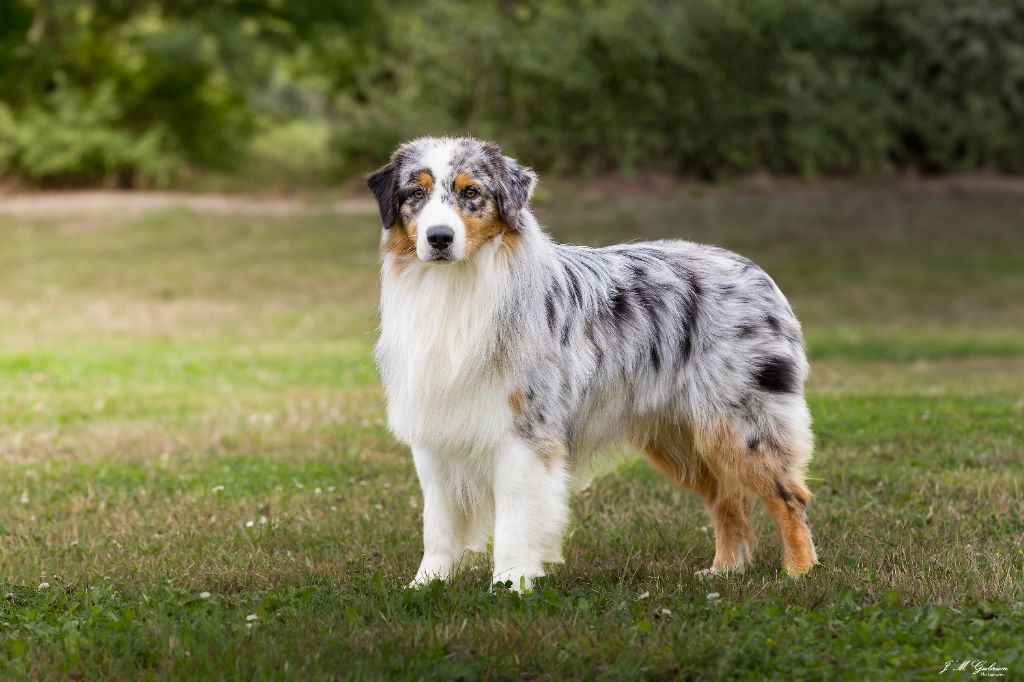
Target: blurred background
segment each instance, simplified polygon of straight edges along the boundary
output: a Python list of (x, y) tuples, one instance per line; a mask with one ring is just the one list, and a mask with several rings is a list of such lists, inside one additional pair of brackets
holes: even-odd
[(374, 167), (401, 140), (427, 133), (465, 133), (494, 138), (541, 170), (573, 175), (648, 169), (692, 178), (721, 179), (759, 172), (800, 176), (928, 174), (982, 169), (1005, 173), (1024, 172), (1024, 5), (1015, 0), (856, 0), (650, 1), (551, 0), (290, 2), (276, 0), (5, 0), (0, 3), (0, 176), (28, 185), (145, 187), (202, 184), (196, 174), (233, 188), (327, 185)]
[[(0, 676), (4, 679), (283, 679), (477, 679), (793, 679), (933, 679), (946, 659), (983, 658), (1018, 671), (1024, 666), (1024, 53), (1024, 4), (1018, 0), (535, 0), (318, 2), (295, 0), (0, 0), (0, 595)], [(640, 239), (681, 238), (724, 246), (754, 259), (775, 278), (802, 320), (813, 369), (808, 389), (816, 440), (810, 518), (823, 564), (804, 581), (780, 578), (776, 531), (759, 515), (755, 569), (712, 585), (691, 576), (714, 556), (707, 516), (697, 498), (666, 483), (641, 459), (626, 459), (574, 501), (566, 564), (525, 600), (488, 595), (486, 558), (451, 590), (402, 591), (419, 560), (422, 500), (407, 448), (390, 437), (372, 353), (377, 331), (379, 215), (361, 181), (402, 140), (425, 133), (482, 135), (542, 173), (533, 208), (556, 239), (594, 246)]]

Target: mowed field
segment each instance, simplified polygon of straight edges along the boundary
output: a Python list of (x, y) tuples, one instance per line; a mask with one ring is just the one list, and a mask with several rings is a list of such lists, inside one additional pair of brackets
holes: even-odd
[[(814, 372), (808, 389), (817, 440), (810, 517), (822, 565), (798, 581), (784, 576), (776, 532), (758, 506), (756, 567), (743, 575), (706, 580), (694, 576), (713, 556), (713, 537), (699, 500), (664, 481), (640, 458), (619, 453), (608, 473), (575, 499), (564, 564), (526, 597), (490, 590), (487, 557), (451, 585), (405, 590), (419, 560), (422, 505), (410, 455), (386, 430), (372, 354), (376, 325), (378, 222), (371, 211), (259, 211), (259, 204), (210, 212), (171, 207), (125, 214), (114, 208), (6, 215), (0, 197), (0, 581), (0, 678), (223, 678), (612, 679), (933, 679), (949, 660), (979, 659), (1008, 669), (1009, 679), (1024, 677), (1024, 193), (979, 190), (961, 193), (830, 185), (777, 190), (672, 190), (623, 198), (554, 190), (542, 195), (538, 211), (557, 238), (590, 244), (669, 236), (716, 243), (753, 257), (775, 277), (803, 321)], [(947, 671), (940, 678), (967, 679), (971, 673)]]

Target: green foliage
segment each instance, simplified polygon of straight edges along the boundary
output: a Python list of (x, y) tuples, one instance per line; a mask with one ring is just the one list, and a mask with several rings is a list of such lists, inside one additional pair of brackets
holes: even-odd
[(424, 132), (469, 132), (496, 137), (538, 166), (567, 171), (644, 166), (710, 178), (760, 170), (805, 175), (825, 173), (883, 173), (908, 167), (928, 172), (986, 168), (1010, 172), (1024, 172), (1024, 6), (1010, 1), (988, 3), (857, 0), (823, 3), (810, 0), (692, 0), (688, 2), (605, 2), (598, 0), (552, 0), (543, 2), (432, 3), (429, 8), (395, 12), (382, 61), (365, 67), (364, 87), (348, 101), (349, 116), (336, 135), (339, 154), (364, 164), (400, 139)]
[[(400, 141), (424, 133), (490, 136), (541, 169), (557, 172), (630, 171), (642, 167), (711, 179), (758, 171), (805, 176), (828, 174), (882, 175), (909, 169), (929, 173), (982, 169), (1024, 173), (1024, 9), (1017, 0), (839, 0), (827, 3), (804, 0), (486, 0), (470, 3), (459, 0), (323, 3), (258, 0), (242, 3), (104, 0), (12, 0), (0, 6), (0, 94), (18, 127), (57, 116), (61, 98), (102, 109), (65, 129), (101, 125), (113, 134), (85, 145), (101, 149), (34, 164), (37, 172), (14, 163), (9, 148), (0, 148), (0, 169), (30, 182), (109, 182), (109, 158), (130, 183), (164, 181), (185, 165), (236, 174), (267, 159), (252, 141), (330, 127), (330, 138), (312, 173), (295, 172), (300, 157), (282, 165), (283, 181), (304, 184), (337, 173), (352, 175), (374, 166)], [(52, 144), (28, 134), (18, 155), (50, 156)], [(123, 150), (140, 146), (159, 172)]]
[(42, 184), (88, 184), (99, 183), (110, 186), (166, 185), (178, 163), (178, 158), (169, 148), (166, 131), (161, 127), (154, 127), (139, 134), (132, 134), (119, 126), (120, 110), (110, 85), (99, 88), (93, 96), (87, 98), (82, 92), (59, 87), (48, 96), (43, 105), (26, 108), (16, 120), (7, 108), (0, 105), (0, 163), (16, 172), (27, 181)]

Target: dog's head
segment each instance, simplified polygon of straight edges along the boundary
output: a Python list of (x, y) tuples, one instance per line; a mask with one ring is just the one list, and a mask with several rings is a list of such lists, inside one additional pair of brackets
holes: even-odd
[(402, 145), (392, 154), (390, 162), (367, 178), (367, 184), (379, 203), (384, 234), (384, 249), (402, 258), (418, 258), (422, 261), (442, 263), (469, 259), (480, 247), (494, 239), (513, 241), (524, 226), (524, 213), (537, 180), (536, 174), (503, 154), (500, 148), (493, 143), (469, 138), (421, 138)]

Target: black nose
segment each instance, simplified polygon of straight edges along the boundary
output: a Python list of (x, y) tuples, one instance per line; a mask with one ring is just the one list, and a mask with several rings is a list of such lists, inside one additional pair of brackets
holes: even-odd
[(454, 233), (453, 229), (445, 225), (437, 225), (428, 228), (426, 234), (426, 238), (431, 247), (437, 250), (442, 250), (450, 246), (454, 240)]

